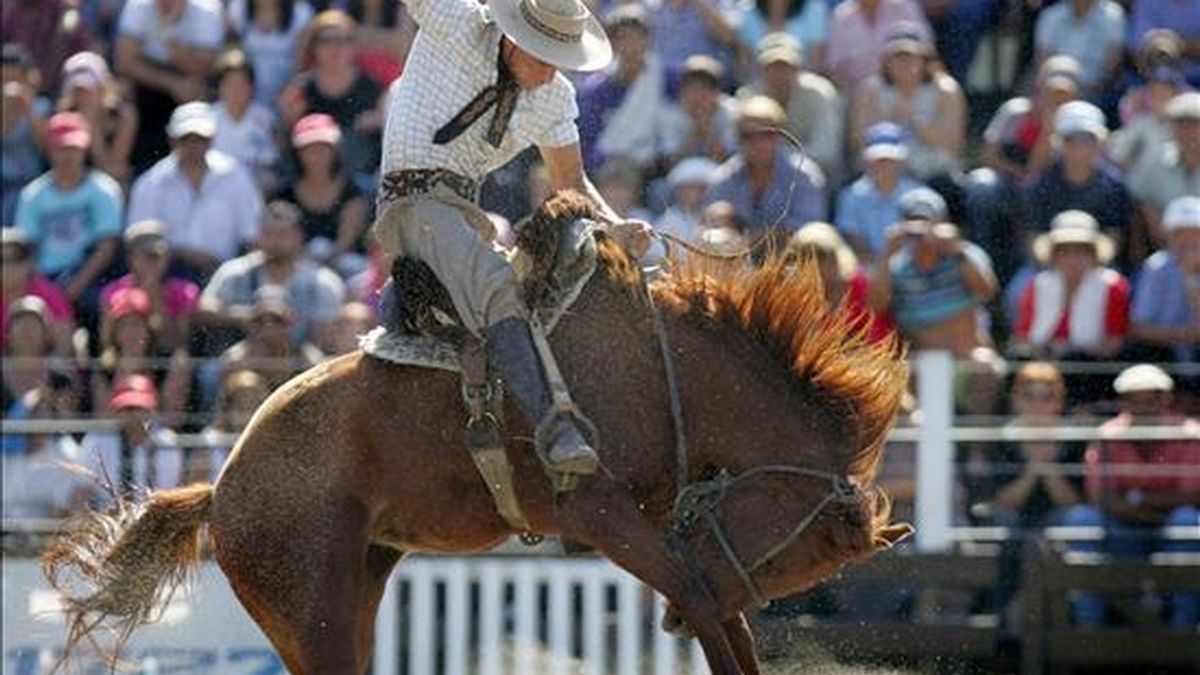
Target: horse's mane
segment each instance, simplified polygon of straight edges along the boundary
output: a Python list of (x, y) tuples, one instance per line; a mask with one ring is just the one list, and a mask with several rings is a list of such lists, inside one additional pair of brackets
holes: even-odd
[[(776, 255), (759, 267), (725, 265), (718, 274), (713, 266), (678, 264), (651, 284), (655, 299), (668, 312), (718, 326), (732, 327), (751, 338), (798, 378), (801, 384), (835, 410), (840, 408), (853, 417), (845, 425), (859, 432), (847, 451), (846, 470), (850, 475), (865, 482), (874, 478), (887, 431), (900, 405), (909, 375), (903, 352), (895, 338), (876, 343), (868, 342), (864, 324), (843, 306), (831, 307), (826, 302), (817, 266), (811, 259), (792, 266)], [(532, 244), (542, 233), (560, 231), (564, 219), (596, 216), (596, 206), (586, 197), (571, 191), (560, 193), (545, 203), (522, 229), (522, 245)], [(613, 240), (600, 237), (599, 260), (616, 286), (635, 291), (641, 283), (639, 268)]]

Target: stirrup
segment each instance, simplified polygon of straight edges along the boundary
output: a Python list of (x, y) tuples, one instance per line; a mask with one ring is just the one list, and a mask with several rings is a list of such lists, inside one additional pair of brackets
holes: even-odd
[[(599, 434), (593, 423), (582, 414), (577, 407), (571, 405), (554, 408), (550, 410), (536, 428), (534, 435), (534, 446), (540, 460), (551, 478), (556, 492), (564, 492), (572, 490), (577, 486), (579, 477), (595, 473), (599, 467), (598, 449)], [(573, 466), (569, 463), (553, 463), (549, 455), (554, 443), (566, 427), (578, 433), (591, 450), (595, 457), (595, 462), (588, 461), (586, 465)]]

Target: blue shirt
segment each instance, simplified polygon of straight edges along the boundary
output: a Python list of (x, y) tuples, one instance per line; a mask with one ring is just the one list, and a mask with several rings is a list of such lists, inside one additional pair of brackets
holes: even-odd
[[(807, 53), (811, 55), (813, 46), (823, 45), (828, 40), (831, 8), (824, 0), (809, 0), (799, 13), (793, 15), (786, 20), (783, 30), (799, 40)], [(737, 28), (738, 37), (742, 44), (753, 52), (757, 50), (758, 43), (770, 30), (766, 19), (755, 6), (750, 5), (742, 9)]]
[(610, 114), (620, 106), (628, 90), (626, 86), (619, 81), (610, 70), (590, 75), (579, 88), (578, 93), (579, 116), (578, 121), (581, 149), (585, 167), (589, 171), (595, 171), (603, 163), (604, 157), (598, 147), (598, 142)]
[(881, 194), (870, 175), (864, 175), (839, 192), (834, 223), (843, 234), (859, 238), (872, 255), (877, 255), (886, 247), (886, 230), (900, 220), (900, 200), (908, 191), (925, 185), (908, 177), (901, 177), (890, 194)]
[[(813, 162), (785, 148), (776, 151), (776, 160), (770, 182), (759, 198), (755, 199), (747, 168), (740, 154), (734, 155), (718, 168), (715, 182), (709, 191), (707, 202), (726, 201), (733, 205), (737, 217), (749, 232), (764, 230), (778, 223), (781, 227), (793, 231), (810, 221), (825, 220), (826, 210), (825, 179), (819, 167)], [(794, 192), (791, 186), (795, 180)]]
[[(1137, 279), (1130, 311), (1132, 322), (1154, 327), (1184, 328), (1194, 324), (1195, 320), (1188, 298), (1185, 279), (1177, 258), (1168, 251), (1159, 251), (1146, 260)], [(1195, 345), (1182, 343), (1174, 345), (1177, 360), (1182, 362), (1195, 360), (1200, 354)]]
[(1061, 161), (1057, 161), (1027, 188), (1024, 195), (1027, 226), (1038, 231), (1045, 231), (1056, 214), (1075, 208), (1084, 211), (1095, 217), (1101, 228), (1106, 231), (1123, 233), (1127, 232), (1132, 214), (1132, 200), (1126, 187), (1117, 173), (1107, 167), (1099, 168), (1087, 183), (1080, 185), (1069, 183), (1064, 176)]
[[(958, 264), (952, 257), (943, 257), (935, 267), (927, 271), (920, 270), (913, 262), (909, 250), (903, 250), (891, 259), (889, 265), (892, 281), (892, 310), (899, 326), (906, 330), (926, 328), (946, 320), (968, 309), (979, 306), (979, 300), (967, 287), (958, 268)], [(990, 259), (982, 249), (969, 242), (963, 242), (963, 250), (969, 261), (981, 270), (990, 271), (991, 267)]]
[(73, 273), (85, 260), (91, 248), (102, 239), (121, 236), (122, 191), (118, 183), (105, 173), (93, 170), (73, 189), (64, 192), (56, 186), (49, 172), (37, 178), (21, 191), (16, 214), (16, 224), (37, 248), (37, 270), (47, 276), (52, 277)]

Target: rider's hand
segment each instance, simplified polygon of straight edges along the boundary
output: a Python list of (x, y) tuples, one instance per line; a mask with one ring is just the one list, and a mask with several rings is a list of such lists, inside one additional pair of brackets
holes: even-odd
[(652, 242), (652, 228), (649, 223), (636, 219), (629, 219), (611, 225), (608, 232), (620, 246), (635, 259), (640, 259), (645, 255)]

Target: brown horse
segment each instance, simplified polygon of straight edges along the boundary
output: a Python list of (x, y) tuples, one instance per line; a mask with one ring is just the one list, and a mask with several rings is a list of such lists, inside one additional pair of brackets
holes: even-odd
[[(887, 500), (874, 486), (873, 477), (908, 374), (895, 344), (870, 345), (824, 299), (813, 264), (791, 269), (778, 261), (719, 280), (680, 270), (645, 288), (626, 254), (601, 235), (601, 267), (552, 336), (552, 344), (577, 401), (601, 431), (604, 471), (557, 496), (532, 451), (530, 430), (513, 409), (505, 439), (522, 505), (534, 530), (588, 544), (666, 596), (678, 618), (699, 638), (713, 675), (755, 674), (761, 672), (743, 609), (808, 588), (846, 562), (864, 557), (909, 532), (905, 525), (889, 525)], [(320, 365), (285, 384), (263, 405), (243, 434), (216, 485), (197, 485), (154, 493), (145, 504), (108, 515), (93, 514), (45, 553), (50, 581), (62, 588), (73, 570), (95, 585), (93, 593), (73, 599), (69, 647), (86, 637), (102, 618), (112, 618), (124, 635), (151, 617), (156, 600), (175, 586), (198, 555), (199, 531), (206, 522), (216, 558), (240, 600), (295, 674), (361, 674), (370, 662), (375, 614), (390, 571), (406, 552), (465, 553), (486, 550), (511, 535), (463, 447), (459, 378), (447, 372), (391, 365), (357, 352)], [(555, 226), (588, 212), (577, 197), (560, 197), (545, 206), (534, 221)]]

